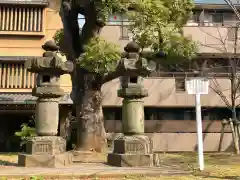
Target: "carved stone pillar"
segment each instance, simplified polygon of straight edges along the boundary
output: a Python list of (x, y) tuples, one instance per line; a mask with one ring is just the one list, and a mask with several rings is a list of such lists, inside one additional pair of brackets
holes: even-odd
[(59, 113), (59, 102), (60, 98), (64, 95), (64, 91), (60, 88), (59, 83), (59, 79), (62, 74), (69, 72), (71, 68), (68, 63), (62, 61), (61, 56), (57, 52), (58, 48), (52, 41), (48, 41), (43, 45), (43, 49), (47, 51), (43, 55), (43, 57), (31, 59), (27, 61), (25, 65), (28, 71), (32, 72), (37, 73), (37, 86), (33, 89), (32, 94), (38, 98), (36, 102), (36, 111), (35, 115), (36, 121), (36, 130), (37, 136), (28, 139), (26, 145), (26, 152), (19, 154), (18, 159), (18, 164), (22, 166), (31, 167), (59, 167), (67, 165), (72, 162), (72, 158), (70, 154), (66, 152), (66, 141), (64, 138), (57, 136), (58, 131)]
[[(144, 135), (144, 103), (143, 98), (147, 96), (148, 94), (147, 90), (143, 88), (143, 77), (137, 75), (141, 74), (141, 70), (139, 73), (137, 68), (136, 71), (138, 73), (127, 73), (121, 78), (122, 88), (118, 92), (118, 96), (123, 98), (122, 113), (122, 124), (124, 136), (119, 139), (114, 140), (114, 148), (113, 153), (108, 154), (108, 164), (114, 166), (152, 166), (153, 164), (152, 144), (150, 139)], [(128, 46), (124, 49), (128, 52), (127, 57), (129, 57), (125, 61), (126, 70), (130, 69), (133, 70), (136, 64), (139, 65), (138, 53), (138, 49), (136, 45), (132, 43), (127, 45)], [(130, 49), (130, 52), (128, 51), (125, 49)], [(131, 57), (135, 58), (129, 59)], [(144, 72), (147, 70), (145, 68)], [(135, 64), (134, 66), (131, 65)]]

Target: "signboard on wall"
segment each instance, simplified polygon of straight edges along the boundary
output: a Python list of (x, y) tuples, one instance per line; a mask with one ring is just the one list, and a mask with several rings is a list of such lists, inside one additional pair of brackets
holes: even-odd
[(209, 80), (205, 78), (192, 78), (190, 79), (186, 79), (186, 87), (188, 94), (208, 94), (209, 84)]

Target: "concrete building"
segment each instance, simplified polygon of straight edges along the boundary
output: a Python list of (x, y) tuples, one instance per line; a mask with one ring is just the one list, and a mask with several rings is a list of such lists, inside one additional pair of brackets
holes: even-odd
[[(24, 68), (24, 61), (33, 56), (41, 56), (42, 52), (41, 45), (46, 41), (52, 39), (57, 29), (61, 29), (62, 25), (58, 12), (59, 8), (59, 0), (27, 0), (5, 0), (0, 2), (0, 118), (4, 125), (0, 127), (1, 145), (2, 151), (11, 149), (19, 144), (15, 141), (14, 133), (20, 126), (23, 122), (28, 122), (34, 111), (35, 101), (35, 97), (31, 96), (31, 90), (35, 85), (35, 75), (27, 72)], [(145, 80), (144, 82), (149, 91), (149, 97), (145, 98), (145, 111), (146, 127), (145, 131), (154, 139), (154, 151), (191, 151), (196, 149), (196, 139), (195, 104), (194, 97), (187, 94), (185, 86), (185, 79), (193, 74), (192, 73), (182, 72), (172, 72), (162, 73), (162, 71), (158, 71)], [(195, 0), (196, 5), (192, 17), (184, 28), (184, 34), (194, 40), (199, 42), (200, 46), (199, 59), (204, 60), (215, 61), (227, 59), (229, 53), (233, 53), (234, 45), (234, 30), (237, 20), (234, 13), (224, 1), (216, 0)], [(220, 143), (221, 120), (227, 117), (231, 114), (223, 100), (210, 88), (209, 94), (202, 96), (202, 109), (204, 138), (205, 151), (216, 151)], [(104, 85), (102, 89), (106, 132), (111, 133), (121, 132), (121, 99), (117, 97), (117, 90), (120, 86), (118, 78)], [(108, 40), (117, 43), (123, 48), (131, 39), (131, 35), (128, 30), (128, 22), (122, 15), (113, 15), (102, 32), (102, 36)], [(66, 93), (60, 104), (61, 112), (66, 112), (71, 111), (71, 100), (68, 95), (71, 90), (70, 75), (65, 75), (61, 77), (61, 85)], [(210, 86), (217, 82), (229, 101), (230, 95), (229, 88), (231, 83), (224, 72), (214, 72), (218, 75), (210, 81)], [(231, 137), (230, 128), (226, 128), (224, 138), (222, 144), (222, 150), (228, 150), (231, 146)], [(66, 113), (60, 116), (60, 121), (64, 120)], [(80, 16), (79, 24), (84, 23)]]

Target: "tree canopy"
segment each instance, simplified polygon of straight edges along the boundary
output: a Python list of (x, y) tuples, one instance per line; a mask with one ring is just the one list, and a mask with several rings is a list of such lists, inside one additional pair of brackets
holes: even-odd
[[(147, 69), (147, 73), (144, 73), (144, 76), (150, 73), (153, 68), (148, 68), (156, 64), (147, 62), (146, 58), (157, 61), (158, 60), (164, 59), (165, 64), (190, 59), (195, 55), (197, 48), (195, 43), (183, 36), (182, 27), (187, 21), (191, 15), (191, 10), (193, 6), (192, 0), (62, 0), (60, 14), (63, 24), (63, 29), (57, 32), (54, 38), (59, 45), (61, 49), (66, 55), (68, 60), (73, 61), (75, 66), (74, 70), (71, 74), (72, 84), (72, 88), (71, 97), (76, 108), (76, 114), (79, 124), (78, 138), (76, 148), (82, 150), (102, 152), (106, 149), (106, 138), (101, 107), (101, 86), (105, 83), (122, 76), (126, 73), (137, 75), (141, 75), (140, 72)], [(118, 46), (101, 38), (101, 31), (107, 24), (108, 19), (112, 16), (117, 14), (126, 17), (132, 37), (134, 42), (129, 44), (134, 46), (134, 51), (128, 51), (126, 47), (126, 52), (122, 54)], [(84, 27), (79, 28), (78, 21), (79, 14), (83, 15), (85, 19)], [(125, 68), (123, 61), (127, 60), (128, 58), (132, 68)], [(139, 49), (139, 45), (142, 53), (136, 54)], [(163, 53), (167, 55), (163, 59)], [(145, 53), (145, 51), (150, 51), (150, 53)]]
[[(105, 25), (111, 15), (116, 14), (122, 14), (129, 20), (129, 30), (132, 34), (133, 40), (139, 44), (142, 50), (146, 49), (156, 52), (162, 51), (166, 56), (166, 61), (163, 63), (172, 63), (178, 61), (188, 60), (195, 56), (197, 49), (197, 45), (186, 37), (183, 36), (182, 27), (187, 21), (191, 15), (192, 9), (194, 5), (192, 0), (86, 0), (81, 2), (86, 5), (88, 2), (94, 9), (95, 13), (91, 12), (96, 15), (95, 20), (101, 24), (97, 30), (93, 27), (87, 31), (98, 31)], [(87, 38), (82, 36), (89, 36), (84, 30), (89, 26), (88, 24), (93, 20), (86, 11), (90, 8), (81, 9), (81, 5), (77, 13), (85, 15), (85, 24), (77, 40), (79, 45), (79, 49), (82, 48), (82, 51), (77, 58), (81, 67), (91, 72), (101, 73), (105, 73), (108, 71), (114, 71), (114, 66), (116, 63), (117, 59), (120, 59), (120, 52), (118, 46), (99, 38), (100, 33), (93, 33)], [(55, 34), (55, 41), (60, 42), (63, 34), (63, 30), (61, 30)]]

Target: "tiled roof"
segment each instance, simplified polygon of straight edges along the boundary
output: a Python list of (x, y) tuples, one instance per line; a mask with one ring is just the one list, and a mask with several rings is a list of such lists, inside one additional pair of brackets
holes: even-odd
[[(36, 103), (37, 97), (33, 96), (29, 93), (0, 93), (0, 104), (34, 104)], [(60, 104), (71, 104), (73, 103), (71, 99), (69, 94), (65, 94), (60, 100)]]
[[(228, 4), (224, 1), (226, 0), (194, 0), (194, 3), (199, 4)], [(240, 4), (240, 0), (231, 0), (232, 3), (238, 5), (236, 4)]]
[(0, 56), (0, 61), (26, 61), (28, 59), (33, 58), (33, 56)]
[(48, 5), (48, 0), (0, 0), (0, 4), (27, 4), (42, 5)]

